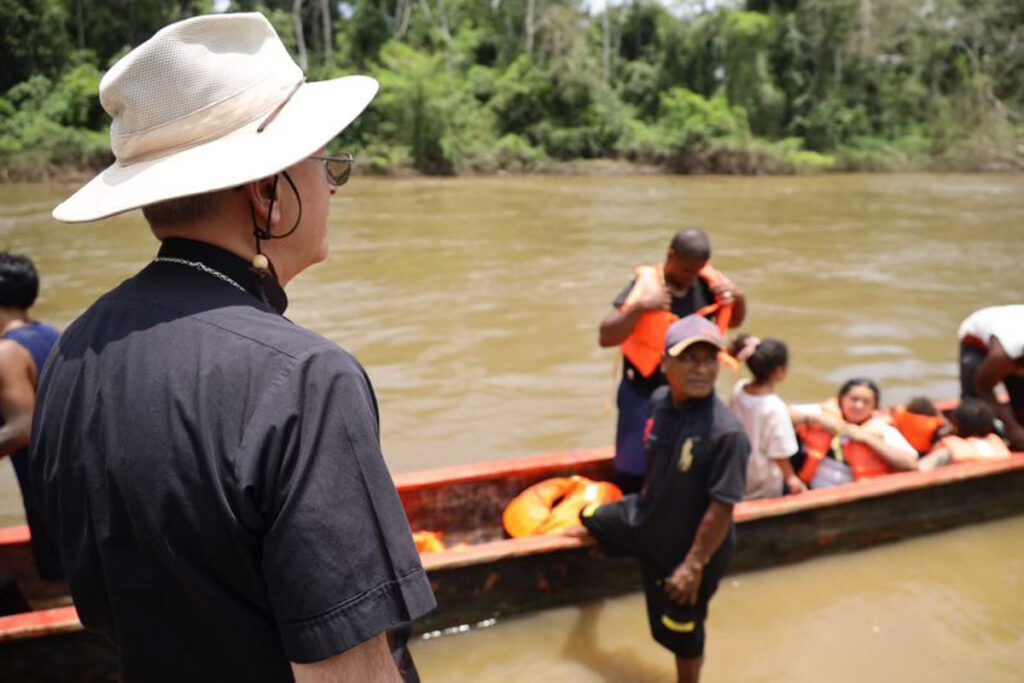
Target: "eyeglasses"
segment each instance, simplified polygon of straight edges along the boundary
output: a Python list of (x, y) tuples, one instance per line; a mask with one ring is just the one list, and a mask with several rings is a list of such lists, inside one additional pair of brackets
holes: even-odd
[(335, 187), (340, 187), (346, 184), (349, 179), (354, 161), (354, 156), (349, 153), (341, 153), (335, 156), (309, 156), (310, 159), (323, 162), (325, 174), (329, 183)]

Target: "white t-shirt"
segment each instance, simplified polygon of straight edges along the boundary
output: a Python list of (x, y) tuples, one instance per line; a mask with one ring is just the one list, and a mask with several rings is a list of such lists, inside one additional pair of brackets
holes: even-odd
[(987, 348), (991, 337), (996, 337), (1010, 359), (1024, 358), (1024, 305), (1006, 305), (983, 308), (973, 313), (964, 320), (958, 331), (958, 339), (962, 340), (966, 336), (972, 336), (984, 343)]
[(783, 485), (783, 474), (773, 461), (788, 458), (797, 452), (798, 446), (792, 423), (785, 403), (775, 394), (757, 396), (746, 393), (743, 389), (750, 380), (742, 380), (735, 385), (730, 402), (730, 407), (743, 424), (751, 445), (751, 453), (748, 461), (745, 499), (774, 497), (782, 495)]

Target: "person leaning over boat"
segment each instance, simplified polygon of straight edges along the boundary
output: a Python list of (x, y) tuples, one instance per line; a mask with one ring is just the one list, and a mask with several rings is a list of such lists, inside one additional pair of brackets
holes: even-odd
[(1003, 460), (1010, 458), (1010, 452), (1005, 443), (995, 432), (995, 416), (989, 405), (979, 399), (964, 398), (950, 416), (954, 429), (954, 434), (942, 438), (932, 451), (920, 460), (919, 469), (926, 471), (959, 462)]
[(32, 260), (26, 256), (0, 251), (0, 416), (0, 457), (9, 455), (17, 478), (31, 535), (31, 545), (37, 573), (43, 579), (57, 581), (64, 578), (57, 551), (39, 516), (38, 505), (30, 484), (28, 468), (28, 449), (39, 375), (59, 335), (58, 331), (49, 325), (32, 320), (28, 313), (39, 293), (39, 277)]
[(641, 566), (650, 627), (655, 640), (675, 654), (679, 682), (697, 682), (703, 661), (707, 607), (726, 569), (735, 544), (732, 507), (743, 499), (750, 447), (742, 424), (713, 393), (718, 370), (718, 354), (725, 344), (719, 327), (699, 315), (690, 315), (671, 325), (664, 343), (663, 370), (669, 384), (652, 393), (646, 441), (648, 474), (643, 492), (626, 496), (622, 501), (584, 509), (581, 515), (582, 524), (609, 553), (636, 556)]
[[(47, 526), (54, 533), (84, 627), (116, 642), (125, 681), (398, 681), (400, 676), (385, 636), (433, 608), (434, 599), (394, 485), (380, 452), (378, 406), (369, 380), (361, 365), (339, 346), (285, 319), (285, 285), (328, 254), (327, 223), (331, 197), (348, 178), (352, 157), (324, 157), (324, 145), (358, 116), (377, 92), (377, 82), (361, 75), (308, 84), (271, 25), (260, 13), (206, 15), (169, 25), (117, 62), (100, 82), (100, 100), (113, 118), (112, 147), (118, 161), (54, 210), (56, 219), (74, 223), (95, 220), (140, 207), (161, 247), (151, 263), (93, 304), (61, 337), (41, 380), (29, 467)], [(417, 680), (410, 662), (404, 660), (406, 680)]]
[(613, 301), (613, 308), (600, 323), (599, 342), (601, 347), (622, 346), (623, 372), (617, 395), (618, 416), (614, 465), (618, 485), (626, 492), (639, 490), (643, 483), (645, 469), (643, 436), (649, 400), (654, 391), (666, 383), (665, 377), (660, 368), (665, 331), (673, 321), (691, 314), (699, 314), (716, 320), (722, 330), (741, 325), (746, 313), (745, 295), (732, 281), (710, 266), (711, 246), (708, 236), (700, 229), (691, 228), (678, 232), (671, 241), (664, 263), (638, 267), (632, 280)]
[(790, 406), (790, 412), (806, 451), (806, 459), (799, 472), (800, 477), (812, 488), (825, 488), (858, 480), (868, 479), (898, 471), (917, 469), (918, 452), (893, 425), (888, 417), (878, 411), (880, 403), (880, 390), (874, 381), (864, 378), (855, 378), (843, 383), (837, 398), (820, 405)]
[(730, 354), (741, 362), (745, 362), (753, 377), (736, 383), (728, 406), (742, 422), (751, 445), (751, 455), (747, 466), (745, 499), (753, 499), (777, 497), (787, 492), (794, 494), (806, 491), (808, 486), (794, 472), (790, 459), (800, 450), (787, 406), (774, 390), (785, 380), (788, 369), (788, 347), (781, 340), (770, 338), (762, 339), (742, 333), (731, 343)]
[[(1024, 451), (1024, 305), (1007, 305), (980, 309), (965, 319), (958, 330), (961, 389), (961, 398), (979, 398), (987, 402), (1002, 423), (1011, 448), (1016, 451)], [(1004, 404), (997, 400), (994, 389), (1002, 383), (1009, 398), (1009, 404)]]

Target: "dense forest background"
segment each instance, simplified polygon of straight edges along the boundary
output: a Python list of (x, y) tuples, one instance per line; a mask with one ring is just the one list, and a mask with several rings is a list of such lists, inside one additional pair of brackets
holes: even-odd
[(1024, 2), (1003, 0), (813, 0), (681, 1), (625, 0), (601, 9), (573, 0), (233, 0), (0, 0), (0, 180), (36, 179), (109, 164), (108, 119), (98, 103), (97, 86), (104, 70), (131, 48), (171, 21), (221, 9), (265, 12), (312, 80), (353, 73), (373, 74), (384, 86), (374, 105), (343, 138), (344, 148), (356, 151), (362, 168), (384, 173), (410, 169), (429, 174), (547, 170), (582, 160), (611, 159), (657, 165), (674, 172), (770, 173), (902, 169), (1024, 170)]

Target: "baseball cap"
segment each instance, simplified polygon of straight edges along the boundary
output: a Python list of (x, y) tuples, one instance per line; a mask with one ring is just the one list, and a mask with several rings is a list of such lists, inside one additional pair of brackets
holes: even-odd
[(666, 335), (665, 348), (666, 355), (676, 357), (684, 350), (693, 344), (702, 342), (711, 344), (720, 350), (724, 348), (724, 339), (717, 325), (702, 316), (694, 314), (681, 319), (670, 326)]

